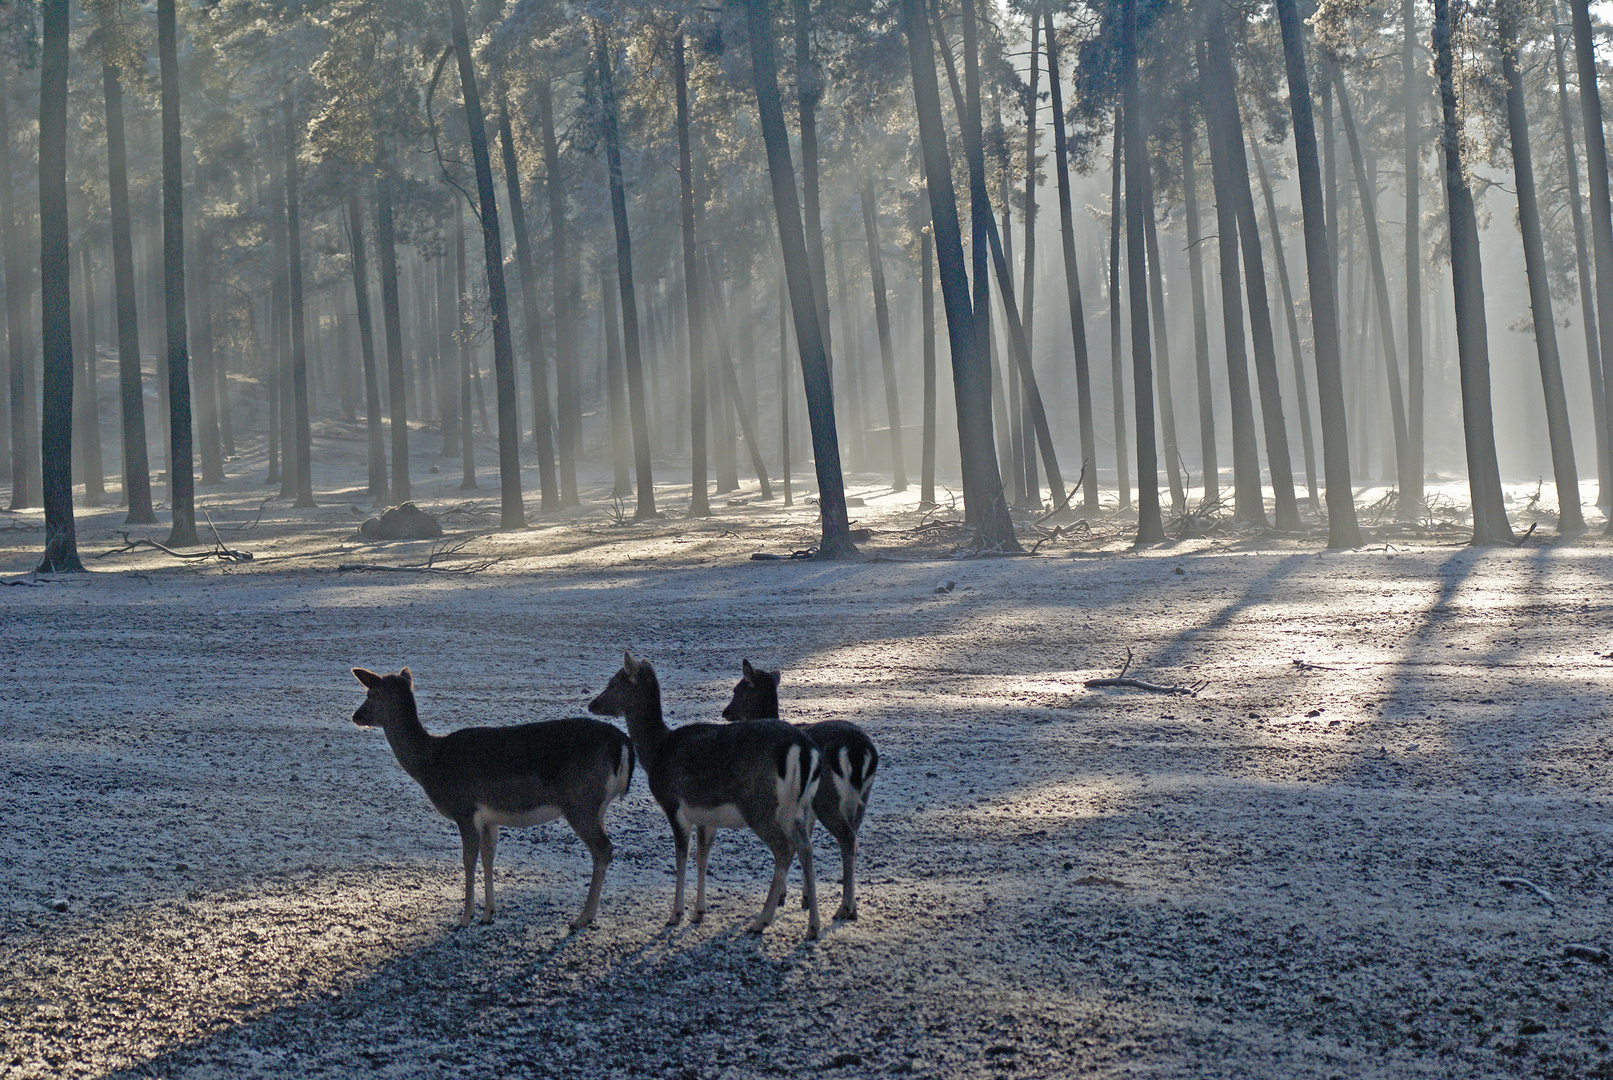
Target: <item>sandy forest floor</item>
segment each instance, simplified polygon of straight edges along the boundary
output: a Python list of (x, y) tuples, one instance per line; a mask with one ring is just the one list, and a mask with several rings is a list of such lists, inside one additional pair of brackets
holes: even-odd
[[(41, 543), (38, 514), (9, 515), (0, 538), (4, 703), (0, 763), (0, 1077), (431, 1077), (1096, 1076), (1339, 1077), (1613, 1076), (1613, 714), (1613, 546), (1597, 536), (1559, 544), (1545, 527), (1519, 549), (1469, 550), (1455, 531), (1384, 535), (1362, 550), (1327, 554), (1316, 539), (1222, 533), (1133, 553), (1118, 522), (1050, 539), (1033, 559), (949, 559), (946, 529), (920, 530), (913, 498), (854, 481), (869, 560), (824, 565), (748, 559), (812, 544), (813, 508), (717, 499), (717, 518), (620, 525), (596, 504), (509, 535), (462, 506), (448, 528), (475, 536), (444, 568), (501, 560), (477, 574), (339, 571), (341, 564), (424, 562), (433, 545), (361, 540), (355, 494), (327, 483), (313, 512), (262, 500), (261, 463), (245, 463), (236, 487), (200, 490), (226, 545), (254, 553), (250, 564), (184, 563), (150, 550), (92, 558), (121, 544), (115, 510), (84, 512), (79, 543), (95, 574), (29, 583)], [(770, 859), (749, 833), (725, 832), (713, 858), (713, 910), (703, 925), (668, 929), (672, 843), (641, 774), (607, 818), (617, 849), (596, 928), (567, 934), (586, 885), (587, 852), (562, 824), (505, 832), (497, 862), (503, 908), (495, 924), (458, 930), (458, 837), (396, 764), (382, 737), (348, 722), (363, 694), (349, 667), (413, 668), (424, 722), (433, 730), (579, 714), (618, 666), (624, 645), (657, 664), (673, 722), (716, 718), (744, 657), (782, 669), (790, 719), (854, 718), (877, 740), (884, 761), (863, 835), (859, 922), (830, 924), (814, 943), (794, 902), (760, 940), (742, 932), (761, 900)], [(1130, 649), (1136, 676), (1205, 686), (1194, 698), (1081, 686), (1120, 667)], [(461, 507), (467, 494), (429, 474), (416, 487), (427, 509)], [(838, 856), (818, 832), (826, 916), (839, 901)]]

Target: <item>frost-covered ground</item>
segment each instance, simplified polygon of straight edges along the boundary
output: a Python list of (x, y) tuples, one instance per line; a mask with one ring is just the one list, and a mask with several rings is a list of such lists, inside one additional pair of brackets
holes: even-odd
[[(448, 567), (478, 555), (504, 560), (476, 575), (336, 571), (339, 564), (423, 562), (431, 545), (358, 540), (352, 495), (325, 488), (314, 512), (274, 502), (252, 528), (260, 488), (201, 489), (226, 544), (255, 553), (249, 565), (184, 564), (153, 550), (88, 559), (119, 544), (113, 510), (81, 517), (81, 546), (96, 574), (0, 591), (4, 659), (0, 764), (0, 1075), (10, 1077), (500, 1076), (715, 1078), (765, 1076), (1613, 1076), (1613, 970), (1594, 951), (1613, 946), (1612, 546), (1599, 538), (1472, 551), (1447, 533), (1325, 554), (1316, 540), (1219, 535), (1132, 553), (1121, 536), (1051, 540), (1031, 559), (944, 560), (944, 529), (917, 533), (913, 502), (858, 483), (867, 552), (907, 561), (753, 562), (812, 542), (812, 508), (719, 504), (717, 519), (617, 526), (598, 508), (475, 540)], [(458, 837), (396, 764), (379, 734), (348, 722), (363, 693), (347, 669), (412, 667), (430, 729), (581, 714), (626, 647), (656, 663), (674, 722), (716, 718), (744, 657), (785, 670), (784, 705), (793, 719), (854, 718), (877, 739), (884, 761), (863, 836), (860, 922), (832, 924), (812, 943), (795, 900), (760, 940), (742, 931), (761, 901), (770, 859), (749, 833), (725, 832), (713, 857), (714, 906), (704, 925), (666, 929), (673, 852), (642, 775), (607, 817), (617, 849), (596, 928), (566, 933), (587, 884), (587, 852), (562, 824), (505, 832), (497, 860), (503, 908), (495, 924), (458, 930)], [(1130, 649), (1135, 676), (1207, 686), (1191, 699), (1081, 686), (1120, 667)], [(38, 556), (39, 532), (0, 532), (0, 573), (24, 575)], [(821, 830), (817, 848), (826, 914), (839, 902), (838, 857)], [(465, 496), (420, 483), (422, 504), (441, 510)], [(461, 517), (452, 529), (486, 532), (497, 520)]]

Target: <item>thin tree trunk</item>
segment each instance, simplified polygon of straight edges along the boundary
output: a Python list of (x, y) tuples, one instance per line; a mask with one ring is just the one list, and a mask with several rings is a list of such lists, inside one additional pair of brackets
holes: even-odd
[(67, 97), (69, 66), (70, 0), (42, 0), (43, 40), (40, 62), (41, 85), (38, 171), (41, 255), (43, 375), (41, 442), (45, 544), (38, 572), (84, 572), (77, 550), (72, 490), (73, 394), (74, 362), (70, 310), (71, 265), (69, 247), (66, 168), (67, 164)]
[(1129, 478), (1122, 349), (1121, 250), (1120, 239), (1123, 219), (1126, 213), (1123, 189), (1124, 148), (1122, 138), (1124, 107), (1118, 104), (1115, 111), (1112, 157), (1111, 223), (1109, 241), (1109, 314), (1112, 405), (1118, 491), (1118, 506), (1123, 509), (1132, 507)]
[(1351, 488), (1332, 256), (1327, 244), (1321, 177), (1304, 49), (1303, 28), (1296, 0), (1275, 0), (1282, 38), (1299, 175), (1323, 438), (1323, 453), (1330, 548), (1354, 547), (1362, 543)]
[[(704, 312), (700, 299), (699, 259), (695, 229), (694, 180), (684, 34), (678, 33), (674, 46), (674, 68), (676, 84), (677, 130), (679, 153), (680, 214), (685, 303), (689, 358), (691, 467), (691, 498), (689, 516), (705, 517), (711, 514), (708, 492), (707, 385), (706, 364), (707, 352), (703, 329)], [(786, 505), (789, 501), (788, 470), (786, 466)]]
[(1161, 265), (1160, 260), (1152, 180), (1151, 175), (1145, 171), (1147, 183), (1146, 197), (1145, 236), (1148, 265), (1149, 300), (1153, 318), (1153, 331), (1157, 339), (1158, 362), (1155, 368), (1159, 385), (1159, 412), (1168, 486), (1174, 507), (1181, 510), (1186, 504), (1171, 385), (1171, 364)]
[(457, 384), (458, 449), (462, 468), (461, 489), (478, 489), (475, 462), (472, 409), (473, 401), (472, 356), (472, 314), (469, 290), (463, 209), (463, 202), (455, 199), (455, 333)]
[(542, 513), (554, 512), (560, 508), (552, 431), (552, 416), (548, 392), (549, 378), (543, 346), (536, 276), (536, 266), (523, 198), (507, 99), (500, 98), (500, 129), (502, 156), (522, 290), (523, 332), (530, 369), (534, 443), (538, 455)]
[(605, 138), (624, 334), (625, 366), (637, 481), (637, 507), (633, 519), (642, 521), (658, 517), (655, 505), (638, 311), (632, 264), (631, 246), (623, 182), (616, 98), (606, 43), (602, 31), (597, 45), (597, 60), (601, 85)]
[(813, 290), (825, 353), (832, 374), (833, 339), (828, 298), (827, 266), (821, 216), (818, 143), (816, 131), (815, 111), (824, 89), (824, 76), (812, 53), (813, 24), (811, 14), (811, 0), (793, 0), (794, 44), (797, 75), (797, 108), (802, 160), (801, 175), (803, 226)]
[[(153, 524), (157, 520), (152, 506), (138, 328), (127, 173), (127, 155), (120, 72), (117, 66), (103, 62), (103, 88), (105, 101), (112, 247), (116, 306), (123, 459), (123, 492), (128, 511), (124, 524)], [(4, 86), (0, 84), (0, 110), (3, 106)], [(0, 138), (5, 134), (0, 123)]]
[[(388, 402), (392, 457), (391, 466), (391, 499), (396, 505), (408, 501), (411, 496), (408, 429), (407, 382), (403, 350), (398, 261), (396, 247), (392, 161), (378, 125), (376, 135), (375, 179), (376, 184), (377, 240), (380, 262), (380, 286), (384, 329), (386, 335)], [(421, 363), (427, 362), (423, 353)]]
[(823, 335), (811, 275), (778, 83), (773, 39), (766, 0), (746, 0), (747, 26), (751, 46), (753, 83), (768, 163), (774, 206), (783, 254), (803, 374), (818, 479), (822, 529), (819, 558), (837, 558), (856, 554), (850, 535), (835, 424), (827, 348)]
[(311, 430), (302, 261), (300, 238), (300, 165), (297, 144), (297, 127), (292, 99), (288, 96), (283, 101), (285, 132), (285, 190), (286, 206), (292, 378), (291, 385), (294, 413), (296, 454), (295, 491), (296, 495), (295, 508), (314, 507), (311, 472)]
[(186, 323), (178, 62), (175, 0), (158, 0), (158, 42), (161, 86), (164, 297), (170, 416), (170, 444), (169, 465), (173, 525), (166, 543), (170, 548), (199, 545), (195, 520), (188, 340)]
[(937, 431), (937, 382), (935, 330), (933, 229), (927, 226), (921, 231), (921, 318), (922, 382), (921, 509), (935, 506), (935, 466)]
[(388, 491), (388, 484), (378, 376), (368, 282), (367, 254), (363, 228), (363, 216), (359, 185), (355, 182), (349, 191), (346, 208), (347, 228), (352, 256), (352, 271), (356, 313), (358, 323), (365, 395), (368, 461), (368, 492), (374, 499), (384, 499)]
[(1519, 226), (1524, 250), (1534, 334), (1542, 380), (1555, 484), (1559, 497), (1559, 533), (1577, 533), (1585, 531), (1566, 397), (1561, 369), (1534, 174), (1523, 81), (1518, 65), (1518, 39), (1517, 10), (1505, 2), (1496, 8), (1496, 26), (1503, 76), (1506, 84), (1509, 132), (1516, 183)]
[(518, 529), (526, 526), (520, 471), (520, 427), (513, 352), (498, 210), (484, 117), (461, 0), (449, 0), (452, 36), (458, 65), (475, 175), (493, 343), (502, 529)]
[(1082, 460), (1083, 508), (1088, 514), (1098, 510), (1098, 488), (1090, 370), (1083, 305), (1074, 238), (1072, 199), (1069, 176), (1069, 156), (1056, 37), (1051, 10), (1043, 10), (1043, 17), (1055, 144), (1055, 174), (1058, 186), (1061, 241), (1077, 388), (1077, 410)]
[(1477, 222), (1460, 150), (1460, 119), (1453, 75), (1453, 24), (1449, 0), (1436, 0), (1432, 36), (1444, 124), (1441, 140), (1451, 244), (1452, 281), (1456, 317), (1464, 434), (1474, 526), (1474, 544), (1510, 543), (1514, 538), (1506, 516), (1495, 448), (1490, 389), (1488, 345)]
[(4, 246), (6, 307), (9, 367), (9, 400), (11, 443), (11, 511), (37, 506), (33, 480), (40, 469), (38, 447), (33, 426), (32, 396), (29, 389), (33, 367), (33, 338), (27, 327), (28, 288), (22, 248), (24, 244), (17, 228), (9, 115), (9, 88), (0, 72), (0, 240)]
[(908, 484), (904, 461), (901, 414), (899, 404), (885, 277), (879, 239), (872, 179), (864, 182), (861, 195), (862, 212), (869, 253), (871, 280), (881, 357), (887, 415), (891, 446), (894, 491), (905, 491)]
[(1122, 0), (1121, 91), (1124, 112), (1127, 248), (1135, 414), (1137, 427), (1138, 501), (1139, 522), (1135, 542), (1137, 546), (1164, 541), (1165, 537), (1159, 502), (1157, 453), (1154, 420), (1153, 366), (1147, 298), (1148, 294), (1145, 215), (1152, 214), (1151, 186), (1145, 138), (1141, 124), (1137, 50), (1138, 46), (1136, 0)]
[(1179, 116), (1185, 210), (1185, 221), (1193, 315), (1195, 351), (1195, 369), (1201, 443), (1202, 506), (1213, 506), (1219, 499), (1219, 471), (1209, 354), (1209, 343), (1202, 260), (1199, 210), (1196, 175), (1196, 134), (1192, 112), (1184, 107)]
[(602, 260), (599, 269), (600, 278), (602, 355), (607, 395), (607, 409), (613, 470), (613, 498), (625, 501), (633, 496), (630, 461), (632, 454), (631, 424), (627, 413), (626, 382), (621, 352), (619, 290), (615, 270)]
[[(1403, 521), (1417, 521), (1425, 501), (1425, 437), (1424, 433), (1425, 389), (1421, 270), (1423, 257), (1420, 229), (1420, 183), (1423, 151), (1420, 119), (1422, 72), (1417, 63), (1417, 37), (1414, 0), (1402, 0), (1402, 51), (1405, 202), (1405, 272), (1407, 348), (1407, 442), (1406, 469), (1400, 479), (1399, 516)], [(1577, 196), (1574, 200), (1576, 216), (1578, 212)]]
[(1255, 141), (1252, 155), (1255, 160), (1263, 197), (1286, 321), (1295, 383), (1310, 510), (1320, 510), (1311, 413), (1311, 402), (1303, 357), (1296, 302), (1294, 296), (1271, 183), (1259, 145)]
[(82, 441), (86, 506), (100, 507), (105, 491), (105, 479), (98, 390), (98, 359), (94, 280), (90, 246), (86, 243), (79, 248), (82, 289), (83, 357), (79, 367), (82, 377), (83, 398), (77, 407), (80, 435), (75, 438)]
[(708, 250), (706, 266), (708, 276), (703, 293), (710, 297), (710, 310), (715, 326), (718, 345), (718, 364), (725, 389), (740, 423), (741, 431), (759, 486), (759, 499), (768, 500), (772, 498), (771, 487), (767, 475), (752, 409), (746, 395), (742, 393), (732, 356), (728, 348), (729, 328), (725, 303), (720, 290), (714, 287), (716, 268)]
[(540, 75), (535, 81), (534, 98), (543, 141), (552, 251), (551, 271), (556, 369), (557, 410), (557, 466), (562, 505), (579, 505), (575, 464), (580, 434), (580, 391), (575, 358), (576, 340), (571, 301), (570, 263), (566, 234), (565, 190), (554, 120), (552, 94), (549, 79)]
[(791, 467), (791, 450), (789, 376), (786, 321), (788, 300), (786, 283), (781, 275), (778, 284), (779, 357), (779, 384), (778, 388), (781, 473), (783, 492), (783, 506), (793, 506)]

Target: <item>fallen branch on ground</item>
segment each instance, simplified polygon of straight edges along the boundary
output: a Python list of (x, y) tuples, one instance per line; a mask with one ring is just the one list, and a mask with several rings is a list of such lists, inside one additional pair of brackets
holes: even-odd
[(1334, 671), (1338, 670), (1337, 668), (1297, 659), (1292, 660), (1293, 666), (1303, 671), (1321, 670), (1330, 671)]
[(1208, 685), (1208, 679), (1189, 685), (1163, 685), (1125, 676), (1132, 663), (1132, 650), (1128, 647), (1126, 660), (1117, 677), (1086, 680), (1083, 685), (1087, 688), (1124, 687), (1150, 692), (1177, 695), (1195, 696)]
[(1533, 892), (1548, 904), (1555, 905), (1556, 899), (1551, 893), (1528, 879), (1516, 877), (1500, 877), (1496, 879), (1496, 883), (1508, 888), (1520, 887)]
[(484, 571), (501, 562), (503, 557), (480, 558), (475, 561), (458, 566), (436, 566), (439, 560), (461, 553), (474, 539), (478, 539), (481, 534), (466, 534), (461, 536), (448, 538), (435, 545), (424, 563), (395, 565), (383, 564), (340, 564), (336, 571), (418, 572), (452, 574), (468, 574)]
[(145, 538), (131, 538), (127, 531), (117, 530), (124, 539), (124, 546), (98, 553), (94, 557), (98, 559), (147, 547), (158, 550), (173, 557), (184, 560), (203, 560), (215, 557), (224, 562), (235, 563), (249, 562), (254, 559), (251, 552), (232, 549), (223, 545), (215, 529), (215, 546), (207, 551), (186, 553), (175, 550), (155, 541)]

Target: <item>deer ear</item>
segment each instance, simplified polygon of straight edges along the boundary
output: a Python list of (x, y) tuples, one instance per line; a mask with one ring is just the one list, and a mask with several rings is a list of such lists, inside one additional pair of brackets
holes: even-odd
[(400, 670), (399, 675), (404, 681), (406, 683), (412, 686), (412, 676), (409, 668), (406, 666)]
[(749, 682), (755, 680), (756, 672), (749, 660), (746, 658), (742, 660), (742, 673), (745, 680)]
[(624, 649), (624, 657), (623, 670), (631, 676), (636, 674), (639, 667), (639, 663), (632, 656), (630, 652)]
[(353, 675), (365, 686), (372, 689), (379, 685), (382, 677), (375, 673), (366, 669), (356, 667), (351, 670)]
[(781, 670), (775, 670), (765, 673), (771, 681), (775, 689), (781, 684)]

